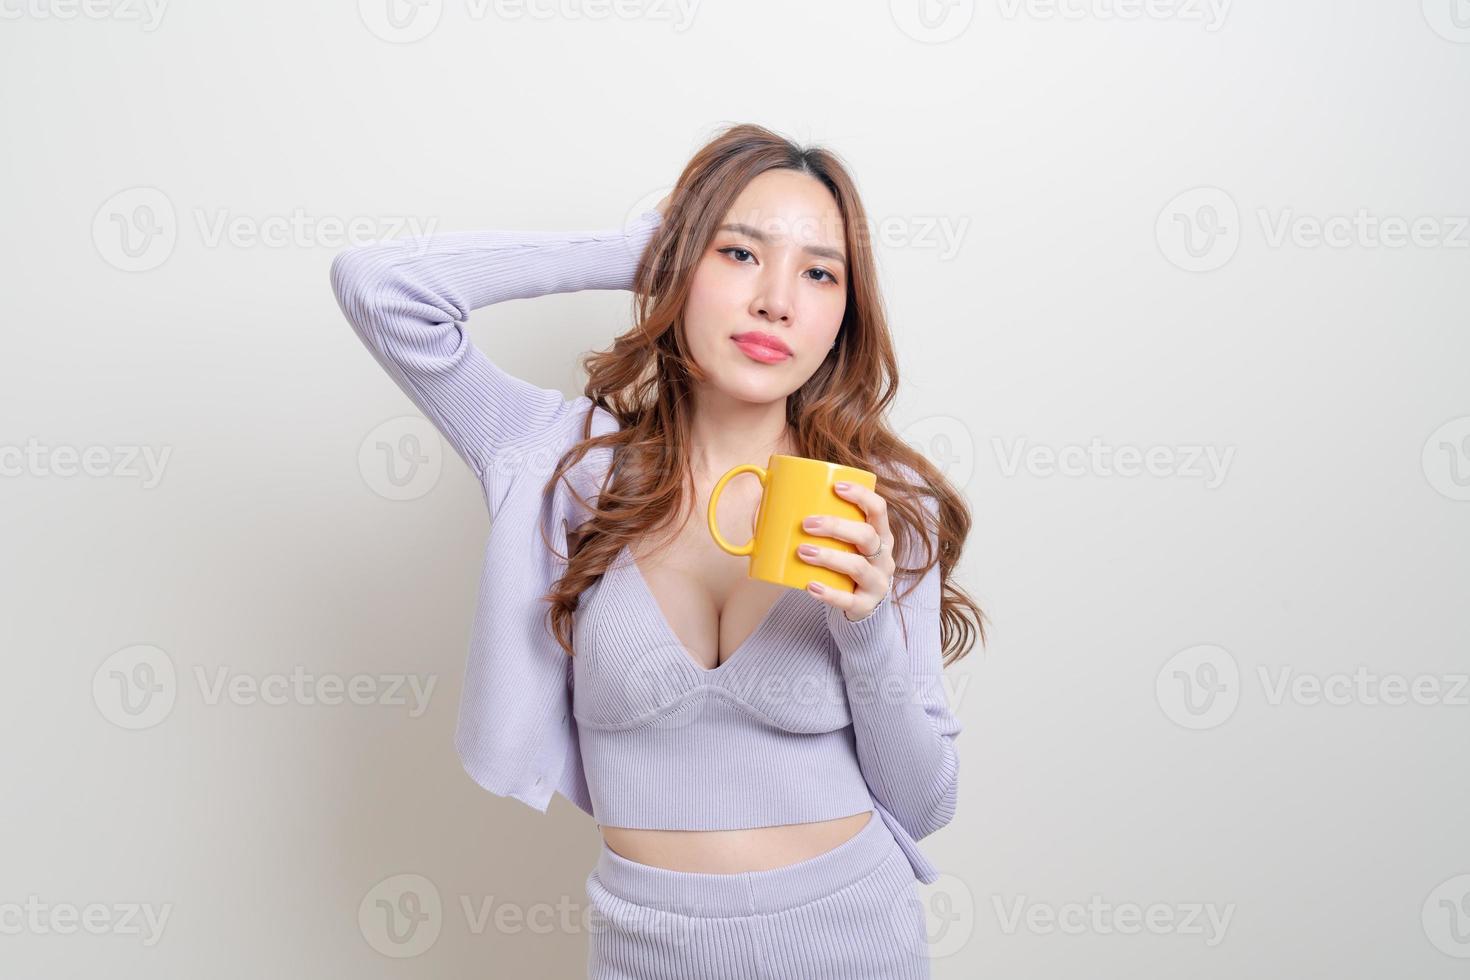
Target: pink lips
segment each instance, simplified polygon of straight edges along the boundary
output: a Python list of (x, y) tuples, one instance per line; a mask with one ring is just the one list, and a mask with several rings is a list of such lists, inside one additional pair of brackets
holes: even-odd
[(776, 336), (758, 331), (751, 331), (735, 335), (731, 338), (747, 356), (761, 363), (772, 364), (788, 359), (792, 354), (788, 346)]

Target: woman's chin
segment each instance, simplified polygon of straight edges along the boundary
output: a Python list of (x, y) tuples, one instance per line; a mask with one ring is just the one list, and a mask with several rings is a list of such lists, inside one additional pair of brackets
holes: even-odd
[(790, 392), (785, 385), (778, 384), (768, 370), (765, 375), (757, 375), (747, 369), (724, 372), (712, 379), (713, 387), (729, 398), (752, 404), (764, 404), (785, 399)]

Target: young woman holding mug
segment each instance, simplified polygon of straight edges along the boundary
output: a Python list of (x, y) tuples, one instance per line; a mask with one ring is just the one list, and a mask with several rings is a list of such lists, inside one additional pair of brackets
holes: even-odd
[[(593, 908), (588, 975), (596, 980), (781, 976), (810, 978), (928, 977), (924, 919), (913, 884), (939, 874), (914, 843), (948, 823), (956, 812), (958, 723), (945, 698), (941, 670), (985, 638), (983, 612), (950, 577), (971, 525), (964, 499), (885, 423), (898, 368), (880, 300), (865, 213), (849, 173), (828, 150), (800, 147), (757, 125), (734, 125), (694, 155), (669, 196), (622, 229), (580, 232), (460, 231), (348, 249), (333, 261), (330, 280), (346, 317), (370, 351), (481, 479), (492, 520), (455, 740), (466, 770), (486, 789), (544, 811), (557, 791), (596, 819), (604, 844), (586, 885)], [(808, 514), (801, 530), (834, 542), (799, 558), (846, 575), (853, 590), (789, 587), (747, 576), (747, 562), (714, 546), (705, 519), (711, 489), (723, 473), (779, 455), (804, 457), (875, 472), (876, 487), (834, 486), (866, 519)], [(586, 360), (586, 394), (573, 400), (510, 375), (489, 361), (463, 330), (470, 311), (510, 299), (586, 289), (632, 289), (636, 324)], [(762, 487), (746, 477), (727, 484), (717, 517), (730, 541), (749, 538)]]

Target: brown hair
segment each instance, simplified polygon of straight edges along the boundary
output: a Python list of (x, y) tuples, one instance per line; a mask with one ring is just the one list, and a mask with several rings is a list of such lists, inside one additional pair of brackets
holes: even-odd
[[(802, 148), (763, 127), (745, 123), (728, 128), (695, 153), (673, 188), (666, 216), (640, 259), (633, 287), (635, 326), (615, 339), (610, 349), (585, 354), (586, 397), (618, 419), (619, 430), (592, 437), (590, 410), (579, 442), (564, 453), (546, 486), (548, 494), (568, 470), (594, 448), (611, 447), (613, 461), (594, 505), (572, 490), (592, 515), (569, 535), (567, 569), (546, 597), (552, 634), (572, 656), (573, 615), (581, 593), (596, 582), (624, 547), (670, 525), (687, 507), (686, 486), (693, 487), (688, 463), (692, 383), (707, 378), (689, 354), (681, 317), (694, 269), (729, 209), (748, 182), (765, 171), (784, 168), (811, 175), (831, 191), (843, 219), (849, 270), (846, 308), (835, 346), (809, 379), (787, 398), (787, 421), (794, 431), (795, 454), (866, 468), (878, 473), (877, 493), (887, 501), (898, 576), (913, 575), (913, 583), (937, 561), (941, 577), (941, 637), (946, 666), (968, 653), (976, 638), (985, 641), (985, 614), (951, 576), (972, 523), (966, 502), (938, 470), (890, 429), (883, 417), (897, 390), (897, 365), (867, 235), (867, 216), (849, 174), (836, 156), (822, 147)], [(907, 567), (901, 559), (914, 553), (915, 538), (923, 540), (923, 562)], [(917, 482), (896, 479), (887, 466), (914, 474)], [(929, 494), (937, 506), (931, 518), (926, 508), (918, 495)]]

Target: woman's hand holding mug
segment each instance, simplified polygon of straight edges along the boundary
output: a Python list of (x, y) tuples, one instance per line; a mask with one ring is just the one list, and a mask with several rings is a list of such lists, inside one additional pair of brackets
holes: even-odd
[[(876, 476), (867, 470), (818, 460), (779, 454), (772, 456), (766, 468), (747, 463), (733, 468), (722, 476), (711, 492), (707, 517), (712, 538), (727, 553), (750, 558), (749, 576), (809, 592), (841, 611), (850, 622), (870, 615), (888, 592), (895, 569), (886, 502), (875, 492)], [(729, 480), (744, 472), (757, 476), (764, 488), (751, 540), (742, 546), (729, 543), (718, 530), (716, 515), (720, 494)], [(823, 547), (819, 538), (832, 543)]]
[(848, 621), (856, 621), (869, 615), (883, 599), (891, 587), (897, 565), (892, 557), (892, 533), (888, 522), (886, 501), (873, 490), (860, 485), (839, 481), (833, 485), (834, 492), (858, 505), (865, 515), (865, 522), (825, 515), (807, 516), (802, 523), (803, 531), (847, 542), (857, 547), (857, 553), (805, 544), (798, 547), (797, 554), (805, 561), (830, 568), (848, 575), (855, 582), (856, 590), (851, 593), (831, 591), (815, 581), (808, 584), (808, 591), (841, 610)]

